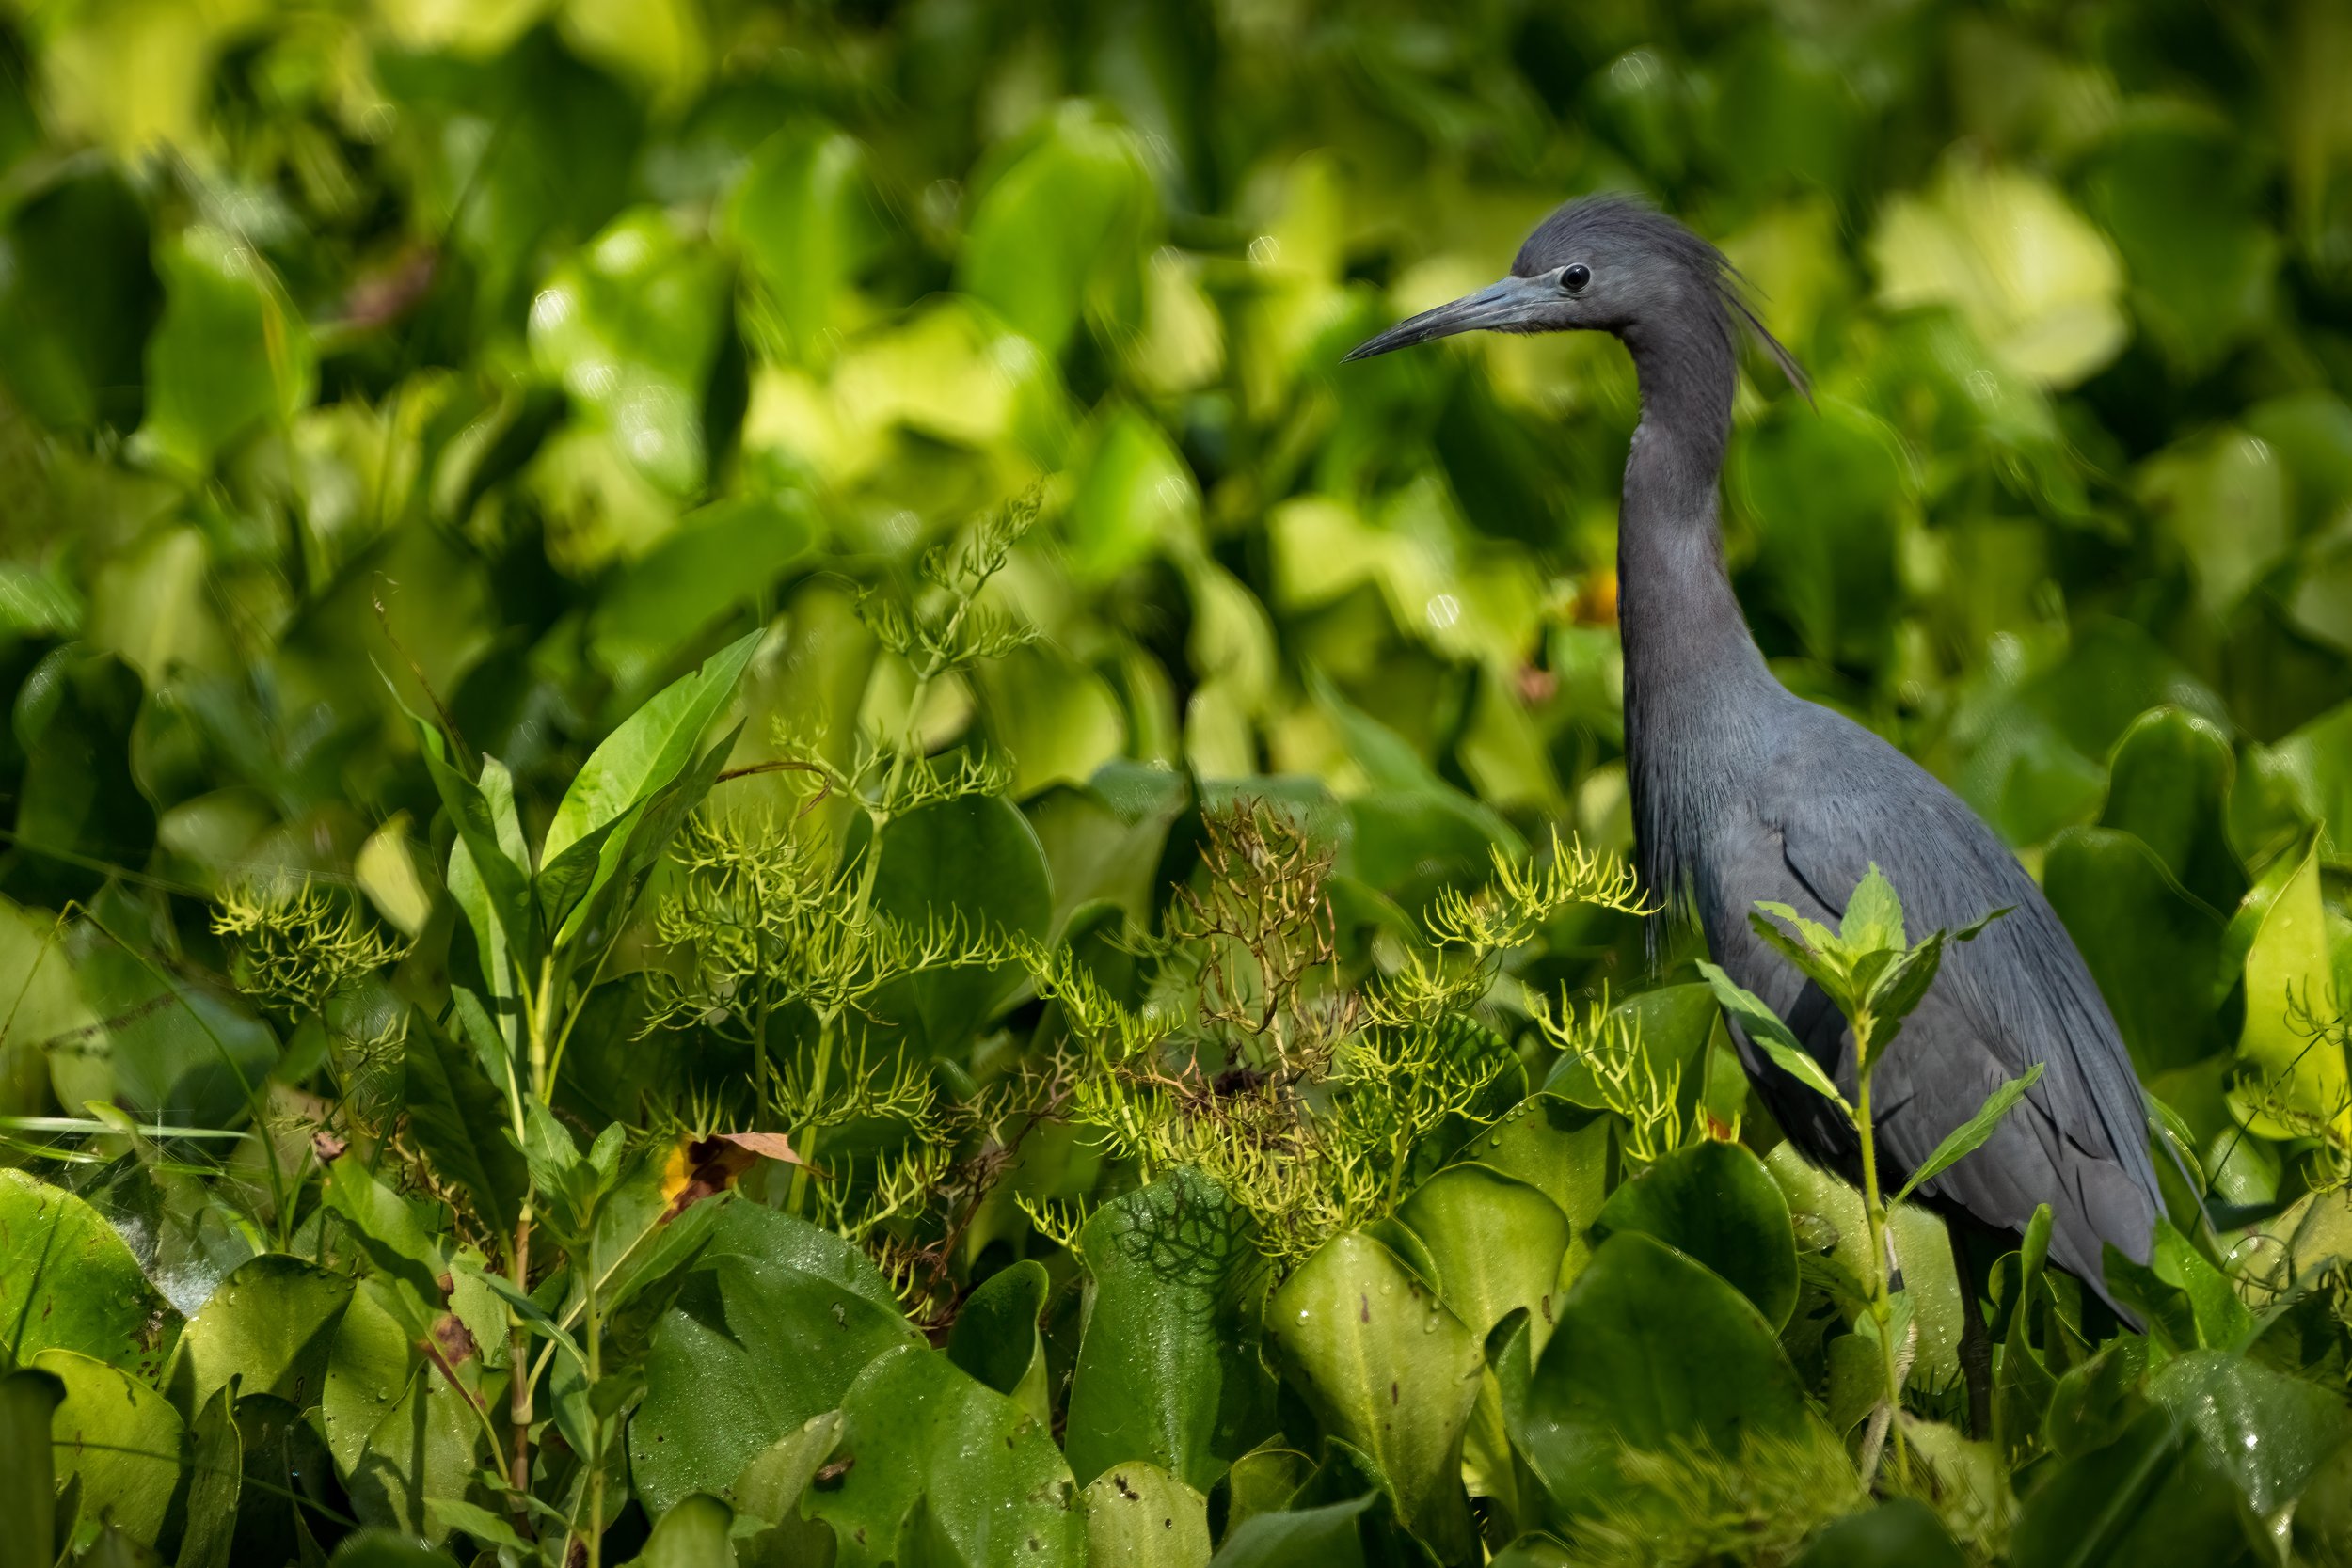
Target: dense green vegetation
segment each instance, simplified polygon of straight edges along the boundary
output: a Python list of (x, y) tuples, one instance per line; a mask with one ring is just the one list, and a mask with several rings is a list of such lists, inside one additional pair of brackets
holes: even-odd
[[(1259, 3), (755, 5), (746, 0), (19, 0), (0, 20), (0, 1562), (786, 1564), (2209, 1564), (2352, 1561), (2352, 18), (2340, 4)], [(2122, 1334), (2032, 1231), (1992, 1278), (1994, 1430), (1966, 1433), (1958, 1291), (1938, 1220), (1806, 1167), (1749, 1097), (1695, 950), (1645, 958), (1625, 797), (1613, 578), (1617, 477), (1636, 411), (1629, 364), (1605, 339), (1480, 341), (1342, 368), (1343, 352), (1395, 317), (1486, 281), (1562, 197), (1638, 188), (1724, 245), (1816, 382), (1818, 410), (1764, 370), (1741, 388), (1724, 511), (1737, 586), (1782, 678), (1876, 727), (1954, 784), (2038, 874), (2110, 999), (2181, 1171), (2151, 1265), (2109, 1264), (2147, 1332)], [(1831, 978), (1966, 934), (1906, 933), (1888, 889), (1790, 953)]]

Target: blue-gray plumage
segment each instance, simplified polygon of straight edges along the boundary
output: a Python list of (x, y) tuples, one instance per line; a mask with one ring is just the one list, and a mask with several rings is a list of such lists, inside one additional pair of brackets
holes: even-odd
[[(1873, 862), (1899, 894), (1911, 930), (1962, 927), (2003, 906), (2012, 910), (1972, 943), (1948, 947), (1940, 977), (1873, 1075), (1881, 1160), (1899, 1181), (2001, 1084), (2041, 1062), (2044, 1074), (1987, 1143), (1922, 1189), (1947, 1214), (2015, 1236), (2042, 1202), (2053, 1208), (2052, 1259), (2106, 1298), (2102, 1243), (2145, 1262), (2161, 1200), (2149, 1152), (2145, 1102), (2116, 1025), (2079, 954), (2034, 882), (1991, 831), (1942, 784), (1867, 728), (1787, 692), (1762, 660), (1727, 580), (1718, 527), (1719, 479), (1733, 404), (1737, 324), (1746, 321), (1804, 391), (1802, 372), (1748, 309), (1721, 254), (1670, 217), (1605, 198), (1565, 205), (1534, 232), (1503, 282), (1406, 322), (1356, 349), (1353, 359), (1465, 330), (1613, 332), (1637, 366), (1643, 410), (1627, 463), (1619, 533), (1619, 611), (1624, 651), (1626, 736), (1640, 866), (1649, 889), (1698, 922), (1721, 967), (1778, 1012), (1851, 1097), (1854, 1088), (1851, 1037), (1825, 997), (1752, 932), (1748, 916), (1758, 900), (1778, 900), (1831, 924)], [(1762, 1101), (1801, 1150), (1851, 1175), (1859, 1154), (1842, 1117), (1734, 1033)]]

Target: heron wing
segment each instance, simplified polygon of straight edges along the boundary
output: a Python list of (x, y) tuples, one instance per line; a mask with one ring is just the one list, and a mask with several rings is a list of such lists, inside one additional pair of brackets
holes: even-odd
[(1860, 726), (1813, 708), (1832, 723), (1797, 767), (1776, 766), (1751, 821), (1724, 848), (1708, 929), (1727, 970), (1766, 999), (1847, 1087), (1852, 1084), (1851, 1041), (1829, 1002), (1748, 928), (1747, 912), (1756, 898), (1781, 898), (1817, 919), (1835, 922), (1853, 888), (1875, 863), (1901, 895), (1910, 934), (1963, 927), (1997, 908), (2011, 911), (1971, 943), (1949, 945), (1940, 975), (1873, 1075), (1874, 1121), (1890, 1164), (1906, 1172), (1915, 1167), (2002, 1083), (2042, 1062), (2044, 1074), (1982, 1148), (1926, 1184), (1925, 1191), (2003, 1230), (2022, 1229), (2039, 1202), (2053, 1205), (2053, 1255), (2096, 1289), (2102, 1283), (2101, 1242), (2145, 1260), (2160, 1199), (2147, 1148), (2145, 1101), (2119, 1033), (2080, 956), (2037, 886), (1984, 824), (1941, 784)]

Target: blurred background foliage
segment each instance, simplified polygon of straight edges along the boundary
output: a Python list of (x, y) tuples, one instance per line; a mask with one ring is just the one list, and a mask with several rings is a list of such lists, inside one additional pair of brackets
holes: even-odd
[[(1761, 369), (1740, 394), (1725, 516), (1739, 592), (1782, 678), (1874, 725), (1953, 783), (2046, 878), (2163, 1097), (2215, 1137), (2249, 990), (2352, 980), (2352, 13), (2332, 0), (1639, 4), (990, 3), (751, 5), (740, 0), (10, 0), (0, 8), (0, 674), (14, 702), (0, 745), (0, 990), (16, 997), (0, 1060), (0, 1109), (24, 1115), (99, 1099), (206, 1124), (237, 1109), (222, 1060), (267, 1068), (281, 1043), (215, 985), (203, 895), (282, 872), (356, 880), (391, 926), (421, 926), (447, 846), (400, 699), (511, 766), (532, 839), (590, 746), (645, 696), (756, 623), (772, 629), (743, 687), (739, 767), (812, 735), (841, 763), (910, 683), (853, 611), (967, 517), (1041, 484), (1049, 520), (992, 588), (1047, 640), (930, 693), (922, 739), (1001, 748), (1070, 910), (1122, 819), (1092, 780), (1111, 762), (1314, 779), (1348, 807), (1344, 877), (1406, 905), (1543, 824), (1627, 843), (1613, 574), (1618, 474), (1637, 409), (1629, 363), (1606, 339), (1489, 340), (1346, 368), (1340, 354), (1388, 321), (1498, 276), (1528, 226), (1572, 193), (1637, 189), (1724, 245), (1816, 382), (1817, 411)], [(1562, 944), (1591, 974), (1635, 967), (1628, 925), (1613, 917)], [(2293, 952), (2236, 983), (2268, 914), (2292, 905)], [(48, 932), (72, 928), (74, 963), (42, 967)]]

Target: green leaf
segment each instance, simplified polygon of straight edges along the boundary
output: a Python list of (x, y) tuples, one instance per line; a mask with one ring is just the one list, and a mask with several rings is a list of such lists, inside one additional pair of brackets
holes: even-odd
[(551, 873), (564, 863), (566, 852), (647, 801), (687, 769), (700, 753), (700, 736), (732, 699), (737, 683), (766, 633), (763, 628), (747, 634), (710, 657), (695, 673), (680, 678), (646, 702), (597, 746), (565, 792), (549, 825), (541, 851), (541, 865)]
[(1376, 1495), (1369, 1492), (1353, 1499), (1254, 1514), (1231, 1530), (1211, 1564), (1216, 1568), (1364, 1568), (1366, 1558), (1362, 1541), (1362, 1518), (1374, 1508)]
[(0, 1519), (10, 1521), (10, 1528), (0, 1533), (0, 1568), (53, 1568), (60, 1547), (54, 1538), (53, 1519), (56, 1496), (52, 1436), (53, 1416), (68, 1394), (64, 1380), (53, 1372), (20, 1365), (0, 1372)]
[[(882, 833), (874, 895), (874, 909), (919, 929), (929, 920), (961, 917), (968, 929), (1045, 936), (1054, 906), (1049, 874), (1037, 834), (1017, 810), (1000, 798), (974, 795), (922, 806), (890, 822)], [(977, 1036), (1019, 981), (1010, 970), (973, 966), (931, 971), (894, 983), (878, 995), (874, 1008), (924, 1054), (948, 1055)]]
[(787, 570), (807, 555), (814, 541), (817, 519), (803, 497), (788, 493), (752, 495), (719, 500), (688, 515), (648, 552), (620, 568), (597, 599), (587, 628), (591, 652), (624, 691), (637, 689), (731, 608), (756, 604)]
[(252, 246), (221, 229), (199, 222), (162, 245), (160, 259), (167, 300), (163, 319), (146, 349), (148, 405), (137, 441), (176, 467), (199, 475), (209, 472), (216, 457), (249, 430), (289, 421), (315, 394), (317, 369), (309, 326), (281, 292), (267, 263)]
[(2150, 847), (2132, 835), (2102, 828), (2072, 828), (2051, 840), (2044, 862), (2043, 889), (2106, 998), (2140, 1074), (2151, 1076), (2192, 1064), (2225, 1047), (2218, 1005), (2235, 975), (2223, 973), (2225, 921), (2184, 889)]
[(1022, 1259), (992, 1275), (973, 1291), (959, 1309), (946, 1349), (950, 1359), (983, 1385), (1009, 1397), (1039, 1419), (1050, 1423), (1051, 1410), (1043, 1341), (1038, 1325), (1051, 1285), (1044, 1266), (1034, 1259)]
[(2178, 1353), (2201, 1348), (2234, 1351), (2243, 1348), (2253, 1333), (2254, 1318), (2236, 1293), (2232, 1282), (2161, 1214), (2156, 1218), (2150, 1263), (2143, 1265), (2131, 1261), (2110, 1244), (2104, 1248), (2105, 1272), (2110, 1288), (2123, 1304), (2140, 1310), (2152, 1337)]
[(243, 1449), (227, 1388), (214, 1393), (192, 1427), (185, 1503), (185, 1525), (176, 1559), (177, 1568), (229, 1568), (234, 1537), (243, 1471)]
[[(2258, 915), (2244, 911), (2239, 920), (2253, 924), (2243, 973), (2247, 1014), (2238, 1050), (2239, 1060), (2266, 1080), (2287, 1108), (2342, 1132), (2352, 1128), (2352, 1087), (2343, 1051), (2314, 1047), (2307, 1021), (2326, 1018), (2335, 978), (2321, 884), (2317, 841), (2291, 860), (2294, 867)], [(2296, 1128), (2259, 1114), (2249, 1123), (2254, 1131), (2274, 1137), (2300, 1135)], [(2265, 886), (2249, 895), (2249, 906), (2268, 890)]]
[(1898, 1497), (1834, 1524), (1819, 1535), (1795, 1562), (1794, 1568), (1965, 1568), (1967, 1560), (1931, 1508), (1915, 1497)]
[(1560, 1516), (1666, 1508), (1671, 1499), (1642, 1496), (1619, 1467), (1626, 1450), (1661, 1454), (1677, 1444), (1702, 1444), (1725, 1456), (1739, 1456), (1751, 1439), (1792, 1443), (1832, 1475), (1847, 1462), (1820, 1430), (1770, 1323), (1743, 1295), (1709, 1270), (1643, 1232), (1623, 1232), (1605, 1241), (1565, 1298), (1559, 1324), (1534, 1370), (1516, 1443)]
[(150, 1379), (167, 1358), (180, 1331), (181, 1318), (151, 1286), (116, 1229), (82, 1198), (17, 1169), (0, 1170), (0, 1250), (10, 1261), (0, 1273), (0, 1329), (11, 1359), (23, 1364), (49, 1347), (69, 1350), (122, 1367)]
[(479, 782), (467, 778), (450, 760), (439, 730), (413, 714), (409, 717), (437, 796), (456, 831), (447, 879), (453, 898), (466, 915), (476, 941), (484, 977), (502, 992), (509, 984), (508, 962), (524, 960), (536, 950), (538, 931), (530, 888), (530, 864), (516, 809), (511, 773), (496, 757), (485, 757)]
[(327, 1166), (324, 1200), (342, 1218), (372, 1265), (389, 1282), (399, 1303), (405, 1325), (415, 1337), (429, 1332), (431, 1319), (442, 1305), (438, 1279), (445, 1266), (439, 1248), (407, 1203), (372, 1175), (361, 1161), (345, 1154)]
[[(417, 1349), (417, 1337), (403, 1321), (402, 1304), (378, 1281), (362, 1282), (337, 1327), (319, 1396), (320, 1422), (355, 1512), (362, 1523), (388, 1526), (437, 1544), (450, 1528), (428, 1508), (428, 1498), (462, 1497), (484, 1458), (481, 1417), (466, 1403), (480, 1393), (453, 1386)], [(478, 1370), (463, 1360), (456, 1367), (465, 1376)]]
[(108, 1521), (139, 1545), (154, 1545), (183, 1473), (186, 1433), (182, 1419), (164, 1398), (119, 1369), (72, 1351), (52, 1349), (40, 1352), (30, 1365), (56, 1377), (64, 1385), (64, 1397), (53, 1414), (52, 1430), (60, 1478), (81, 1481), (83, 1534), (94, 1533), (99, 1520)]
[(2228, 802), (2235, 763), (2229, 737), (2218, 725), (2184, 708), (2165, 705), (2139, 716), (2118, 742), (2110, 766), (2109, 791), (2099, 823), (2102, 828), (2130, 834), (2147, 847), (2181, 886), (2211, 910), (2233, 911), (2247, 889), (2247, 876), (2227, 836)]
[(829, 1527), (803, 1517), (802, 1504), (811, 1481), (836, 1449), (842, 1422), (840, 1411), (821, 1413), (755, 1455), (723, 1496), (739, 1513), (767, 1522), (770, 1527), (745, 1540), (740, 1550), (753, 1568), (790, 1568), (831, 1553), (833, 1544)]
[(1076, 1486), (1044, 1423), (961, 1371), (943, 1353), (903, 1344), (868, 1364), (842, 1400), (843, 1427), (834, 1463), (850, 1462), (836, 1487), (811, 1492), (807, 1511), (833, 1527), (841, 1568), (862, 1568), (914, 1560), (978, 1565), (1002, 1562), (1078, 1567), (1086, 1562), (1087, 1532)]
[(1399, 1522), (1446, 1561), (1470, 1549), (1470, 1523), (1460, 1475), (1464, 1438), (1485, 1371), (1480, 1341), (1386, 1248), (1364, 1235), (1346, 1233), (1329, 1240), (1286, 1279), (1269, 1303), (1266, 1336), (1272, 1354), (1327, 1433), (1367, 1455), (1392, 1485)]
[(1440, 1299), (1477, 1340), (1513, 1308), (1526, 1307), (1535, 1326), (1537, 1351), (1554, 1321), (1554, 1288), (1570, 1236), (1570, 1220), (1538, 1189), (1479, 1163), (1451, 1165), (1423, 1183), (1399, 1210), (1397, 1217), (1418, 1237), (1438, 1272), (1435, 1280)]
[(640, 1556), (633, 1560), (634, 1568), (735, 1568), (737, 1557), (730, 1534), (733, 1513), (727, 1504), (711, 1496), (697, 1493), (683, 1498), (660, 1515)]
[(1856, 954), (1880, 950), (1903, 951), (1910, 946), (1904, 931), (1902, 906), (1894, 887), (1872, 862), (1862, 880), (1855, 886), (1840, 922), (1839, 939)]
[(354, 1281), (288, 1255), (265, 1254), (247, 1260), (225, 1279), (188, 1323), (165, 1375), (164, 1387), (183, 1415), (198, 1412), (232, 1377), (241, 1379), (240, 1397), (268, 1393), (300, 1409), (316, 1402), (330, 1345), (352, 1295)]
[(1132, 323), (1138, 309), (1145, 228), (1153, 210), (1152, 182), (1133, 135), (1074, 101), (1047, 121), (1025, 151), (984, 191), (971, 222), (958, 270), (958, 287), (984, 302), (1050, 356), (1064, 350), (1083, 313)]
[(329, 1568), (458, 1568), (453, 1560), (444, 1552), (434, 1550), (399, 1532), (378, 1528), (363, 1528), (343, 1538), (329, 1560)]
[(149, 218), (121, 166), (109, 160), (87, 165), (70, 163), (14, 205), (0, 242), (0, 367), (18, 404), (52, 428), (86, 428), (106, 423), (128, 428), (139, 418), (142, 351), (163, 303), (152, 263)]
[(823, 354), (827, 331), (842, 316), (857, 274), (882, 237), (871, 199), (865, 150), (857, 140), (830, 124), (813, 121), (787, 126), (758, 146), (723, 214), (724, 231), (741, 251), (798, 356), (806, 361)]
[(1976, 1113), (1944, 1138), (1931, 1155), (1914, 1172), (1892, 1200), (1899, 1205), (1914, 1192), (1982, 1145), (1993, 1133), (1999, 1122), (2040, 1078), (2046, 1065), (2036, 1061), (2021, 1077), (2007, 1080), (1991, 1094)]
[[(507, 1084), (485, 1079), (473, 1053), (463, 1047), (420, 1008), (410, 1013), (405, 1049), (404, 1081), (408, 1129), (438, 1177), (465, 1191), (481, 1221), (497, 1236), (512, 1235), (528, 1169), (512, 1139)], [(491, 1040), (499, 1038), (483, 1014), (480, 1026)], [(473, 1001), (469, 992), (459, 1005)]]
[(2155, 1404), (2173, 1413), (2198, 1437), (2246, 1497), (2257, 1517), (2270, 1518), (2298, 1497), (2325, 1461), (2352, 1435), (2352, 1414), (2331, 1391), (2262, 1362), (2217, 1351), (2191, 1351), (2166, 1364), (2151, 1380), (2148, 1395)]
[[(2091, 1358), (2066, 1370), (2049, 1391), (2041, 1430), (2051, 1450), (2062, 1457), (2074, 1457), (2115, 1441), (2128, 1425), (2148, 1408), (2141, 1387), (2148, 1365), (2148, 1341), (2137, 1337), (2122, 1337), (2104, 1346)], [(2022, 1328), (2013, 1332), (2003, 1360), (2033, 1356), (2031, 1346), (2022, 1342)]]
[(627, 210), (551, 275), (532, 304), (528, 334), (533, 360), (560, 381), (592, 425), (603, 430), (622, 458), (670, 497), (690, 497), (704, 488), (710, 456), (703, 420), (707, 394), (730, 321), (726, 262), (713, 248), (691, 236), (680, 220), (656, 207)]
[[(1612, 1118), (1606, 1112), (1581, 1110), (1546, 1093), (1532, 1096), (1473, 1140), (1466, 1151), (1482, 1164), (1539, 1189), (1569, 1218), (1571, 1241), (1559, 1274), (1564, 1286), (1579, 1271), (1589, 1255), (1588, 1228), (1604, 1204), (1613, 1174)], [(1693, 987), (1705, 1002), (1710, 1028), (1717, 1008), (1706, 987)]]
[(1112, 1464), (1143, 1460), (1203, 1492), (1236, 1457), (1270, 1430), (1274, 1389), (1257, 1356), (1266, 1275), (1248, 1217), (1217, 1184), (1187, 1168), (1099, 1207), (1081, 1232), (1080, 1250), (1093, 1282), (1093, 1297), (1073, 1369), (1064, 1442), (1073, 1472), (1089, 1483)]
[(1785, 1070), (1851, 1115), (1850, 1106), (1817, 1061), (1800, 1045), (1781, 1019), (1752, 993), (1738, 986), (1725, 973), (1712, 963), (1701, 959), (1698, 966), (1724, 1008), (1743, 1027), (1752, 1041)]
[[(1610, 1008), (1610, 1019), (1622, 1021), (1639, 1043), (1643, 1055), (1661, 1079), (1677, 1069), (1681, 1075), (1677, 1109), (1685, 1119), (1697, 1105), (1707, 1074), (1707, 1050), (1721, 1010), (1710, 986), (1700, 982), (1661, 987), (1624, 998)], [(1555, 1063), (1544, 1081), (1543, 1091), (1594, 1111), (1607, 1108), (1588, 1062), (1570, 1053)]]
[(707, 1248), (678, 1279), (675, 1299), (657, 1319), (645, 1362), (647, 1395), (628, 1425), (632, 1481), (650, 1512), (660, 1513), (717, 1476), (736, 1477), (755, 1454), (820, 1413), (839, 1407), (858, 1373), (878, 1355), (914, 1338), (885, 1282), (863, 1254), (829, 1232), (761, 1206), (736, 1202), (721, 1212)]
[(1776, 1332), (1787, 1325), (1797, 1302), (1799, 1278), (1792, 1223), (1787, 1198), (1755, 1155), (1740, 1145), (1708, 1139), (1672, 1153), (1617, 1189), (1597, 1218), (1602, 1232), (1640, 1231), (1667, 1243), (1712, 1270), (1746, 1296)]
[(2167, 1410), (2152, 1410), (2131, 1425), (2116, 1442), (2057, 1465), (2028, 1496), (2011, 1539), (2010, 1560), (2014, 1568), (2216, 1568), (2256, 1561), (2239, 1495), (2209, 1448)]
[(1084, 1491), (1089, 1562), (1095, 1568), (1200, 1568), (1212, 1559), (1206, 1498), (1152, 1465), (1125, 1461), (1102, 1474)]
[(531, 1293), (516, 1286), (510, 1278), (462, 1257), (455, 1261), (455, 1269), (485, 1286), (534, 1331), (584, 1367), (587, 1357), (576, 1340)]

